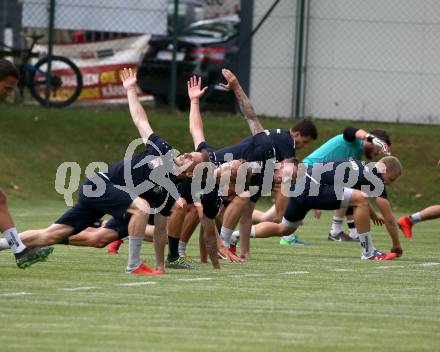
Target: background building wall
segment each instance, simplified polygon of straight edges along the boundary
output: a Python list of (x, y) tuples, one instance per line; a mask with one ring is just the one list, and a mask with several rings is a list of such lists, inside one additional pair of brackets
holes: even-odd
[(413, 122), (422, 123), (440, 123), (440, 100), (437, 95), (440, 90), (440, 2), (433, 0), (422, 1), (410, 0), (348, 0), (310, 0), (310, 8), (305, 110), (305, 114), (325, 118)]
[[(282, 0), (253, 38), (252, 43), (251, 69), (250, 82), (250, 94), (255, 108), (258, 114), (265, 114), (275, 116), (291, 116), (292, 111), (293, 89), (293, 81), (294, 73), (293, 68), (294, 56), (296, 1), (290, 1)], [(262, 0), (254, 0), (254, 9), (253, 24), (254, 28), (272, 5), (272, 1)]]

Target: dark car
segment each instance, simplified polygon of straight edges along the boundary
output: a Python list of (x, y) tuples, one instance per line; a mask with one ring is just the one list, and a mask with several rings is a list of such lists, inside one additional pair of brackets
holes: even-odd
[[(177, 64), (177, 101), (180, 108), (188, 105), (187, 88), (187, 81), (191, 75), (201, 76), (205, 85), (209, 85), (215, 90), (208, 95), (207, 100), (213, 102), (233, 102), (232, 94), (221, 88), (218, 84), (222, 67), (234, 69), (237, 60), (238, 48), (238, 37), (239, 17), (235, 15), (196, 22), (185, 29), (178, 35), (176, 60)], [(171, 65), (173, 49), (172, 36), (153, 36), (149, 42), (149, 46), (139, 65), (137, 77), (139, 86), (143, 92), (151, 94), (160, 101), (167, 102), (169, 97), (171, 80)]]

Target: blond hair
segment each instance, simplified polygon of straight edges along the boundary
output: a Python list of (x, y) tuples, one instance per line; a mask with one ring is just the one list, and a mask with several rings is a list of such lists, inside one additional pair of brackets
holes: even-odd
[(393, 156), (385, 156), (379, 160), (377, 164), (379, 164), (380, 165), (376, 165), (380, 171), (381, 172), (387, 173), (388, 175), (399, 176), (402, 174), (402, 170), (403, 170), (401, 163), (397, 157)]

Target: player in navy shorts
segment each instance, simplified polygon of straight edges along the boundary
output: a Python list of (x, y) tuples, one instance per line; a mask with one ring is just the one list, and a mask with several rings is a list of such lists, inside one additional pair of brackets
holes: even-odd
[[(80, 190), (78, 202), (52, 225), (42, 230), (32, 230), (21, 233), (21, 238), (28, 247), (38, 247), (62, 242), (67, 237), (80, 232), (93, 224), (107, 214), (120, 221), (129, 216), (128, 230), (129, 238), (129, 254), (126, 272), (132, 274), (160, 274), (164, 272), (164, 250), (166, 243), (166, 218), (170, 213), (171, 207), (179, 196), (176, 185), (179, 179), (190, 178), (196, 165), (206, 160), (205, 154), (197, 152), (186, 153), (177, 157), (173, 157), (172, 148), (165, 140), (153, 133), (146, 114), (138, 98), (136, 90), (136, 74), (131, 70), (123, 69), (121, 76), (127, 94), (131, 117), (140, 134), (145, 147), (144, 151), (130, 156), (111, 166), (107, 172), (96, 173), (85, 182)], [(149, 214), (153, 212), (156, 205), (154, 238), (156, 255), (156, 270), (144, 265), (140, 258), (140, 252)]]
[[(355, 221), (362, 249), (362, 259), (379, 260), (391, 260), (403, 253), (399, 238), (398, 231), (390, 203), (387, 198), (385, 186), (389, 185), (401, 175), (402, 170), (400, 162), (396, 157), (386, 156), (377, 162), (366, 165), (361, 161), (348, 159), (309, 166), (303, 173), (303, 176), (297, 178), (292, 184), (291, 192), (289, 196), (289, 203), (281, 223), (264, 222), (255, 226), (254, 230), (258, 238), (287, 235), (292, 234), (301, 224), (309, 210), (313, 209), (334, 210), (353, 205)], [(391, 253), (382, 253), (374, 248), (370, 228), (370, 217), (375, 221), (384, 221), (392, 242)], [(381, 214), (376, 214), (369, 205), (368, 197), (374, 197)]]
[(239, 104), (240, 108), (250, 127), (252, 136), (235, 145), (230, 146), (217, 151), (218, 160), (222, 161), (229, 153), (235, 159), (240, 159), (250, 162), (258, 162), (261, 167), (261, 172), (253, 174), (249, 186), (253, 186), (254, 193), (250, 196), (245, 192), (231, 201), (224, 213), (221, 234), (222, 241), (228, 248), (231, 244), (231, 237), (235, 227), (240, 221), (240, 242), (241, 257), (245, 259), (249, 258), (249, 239), (251, 234), (252, 220), (252, 215), (256, 203), (263, 193), (268, 193), (272, 188), (272, 172), (265, 182), (264, 175), (266, 168), (270, 168), (272, 163), (284, 161), (293, 161), (295, 157), (295, 150), (304, 147), (311, 141), (317, 138), (317, 130), (312, 121), (305, 119), (300, 120), (291, 130), (264, 130), (259, 121), (249, 99), (244, 92), (237, 79), (229, 70), (222, 70), (223, 75), (227, 82), (224, 87), (233, 91)]
[[(186, 182), (181, 184), (181, 196), (185, 204), (190, 204), (194, 203), (194, 196), (197, 196), (197, 201), (201, 207), (199, 211), (200, 222), (203, 229), (202, 236), (202, 243), (214, 267), (219, 267), (218, 260), (217, 231), (215, 223), (215, 219), (222, 203), (222, 199), (219, 194), (218, 182), (220, 181), (221, 173), (229, 168), (234, 175), (241, 162), (237, 160), (232, 160), (228, 163), (224, 160), (219, 160), (217, 154), (214, 149), (208, 144), (204, 135), (203, 123), (200, 111), (200, 99), (206, 91), (207, 87), (202, 89), (201, 77), (192, 76), (188, 82), (188, 94), (190, 101), (190, 108), (189, 121), (190, 131), (196, 151), (204, 152), (208, 155), (213, 167), (215, 170), (211, 177), (215, 177), (213, 190), (204, 191), (207, 186), (206, 182), (200, 182), (200, 195), (194, 194), (196, 190), (191, 182)], [(180, 230), (184, 222), (185, 209), (178, 209), (176, 205), (168, 225), (169, 233), (169, 253), (167, 263), (170, 268), (192, 268), (185, 258), (180, 256), (178, 250), (180, 235)], [(234, 259), (234, 255), (230, 254), (229, 259)], [(193, 178), (192, 183), (196, 182)]]

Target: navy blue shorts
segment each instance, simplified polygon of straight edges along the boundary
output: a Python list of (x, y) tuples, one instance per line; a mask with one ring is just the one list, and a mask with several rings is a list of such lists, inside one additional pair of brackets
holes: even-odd
[(106, 185), (104, 194), (98, 197), (89, 197), (84, 194), (84, 186), (91, 186), (92, 191), (96, 191), (96, 184), (90, 180), (87, 180), (80, 189), (78, 201), (74, 206), (60, 217), (55, 223), (72, 226), (74, 229), (74, 235), (89, 227), (102, 218), (106, 213), (117, 219), (124, 219), (126, 215), (127, 210), (133, 201), (129, 194), (122, 190), (116, 188), (114, 184), (109, 181), (102, 178), (105, 181)]
[(128, 226), (130, 218), (130, 217), (127, 216), (126, 218), (122, 219), (111, 218), (104, 226), (104, 228), (107, 228), (115, 231), (118, 233), (118, 237), (119, 239), (123, 239), (128, 236), (129, 236), (128, 230)]
[(222, 204), (222, 199), (218, 194), (218, 189), (216, 186), (215, 189), (208, 193), (203, 195), (201, 199), (201, 203), (203, 207), (203, 212), (206, 217), (210, 219), (215, 219), (218, 214), (220, 208)]
[(178, 190), (180, 195), (187, 203), (188, 204), (192, 204), (194, 203), (191, 192), (191, 180), (184, 180), (178, 184)]
[(311, 192), (310, 187), (310, 183), (308, 183), (301, 194), (290, 198), (283, 218), (282, 223), (290, 227), (295, 228), (299, 226), (299, 222), (303, 220), (310, 209), (334, 210), (346, 207), (350, 201), (352, 189), (338, 186), (322, 185), (316, 186), (315, 193)]
[[(129, 236), (128, 229), (128, 225), (130, 220), (130, 216), (128, 213), (127, 215), (124, 219), (120, 219), (112, 218), (104, 225), (104, 228), (107, 228), (115, 231), (118, 233), (118, 237), (119, 239), (123, 239)], [(150, 214), (148, 224), (154, 226), (154, 214)]]
[[(218, 192), (218, 186), (214, 186), (216, 187), (210, 192), (206, 194), (202, 194), (200, 198), (200, 202), (203, 207), (203, 213), (210, 219), (214, 219), (217, 215), (219, 211), (222, 201), (221, 197), (219, 197)], [(181, 197), (186, 201), (188, 205), (194, 204), (194, 200), (191, 193), (191, 180), (187, 181), (179, 182), (178, 189)], [(206, 184), (202, 183), (201, 187), (204, 188)]]

